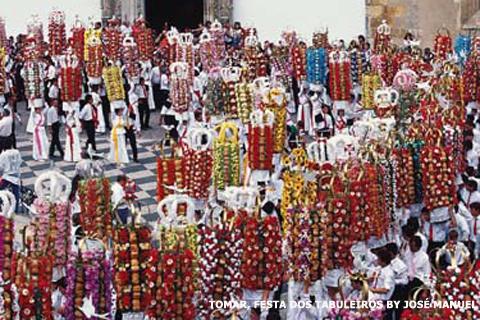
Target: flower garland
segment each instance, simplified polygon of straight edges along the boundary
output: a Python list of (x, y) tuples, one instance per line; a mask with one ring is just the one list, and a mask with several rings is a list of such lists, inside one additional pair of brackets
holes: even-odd
[[(240, 182), (240, 145), (238, 139), (238, 130), (234, 123), (230, 123), (226, 122), (221, 125), (220, 128), (219, 136), (214, 139), (213, 150), (213, 178), (216, 189), (223, 190), (228, 186), (237, 186)], [(226, 134), (226, 130), (232, 130), (232, 138), (227, 138)]]
[(395, 73), (396, 75), (395, 69), (397, 69), (394, 63), (394, 60), (392, 55), (388, 53), (383, 54), (373, 55), (370, 60), (373, 72), (379, 74), (383, 82), (388, 86), (392, 84)]
[(172, 103), (172, 107), (175, 112), (179, 113), (183, 113), (188, 111), (191, 101), (192, 97), (191, 92), (191, 84), (189, 78), (189, 73), (191, 69), (188, 65), (184, 63), (178, 64), (172, 64), (170, 67), (171, 74), (170, 79), (170, 98)]
[(125, 99), (125, 92), (122, 80), (121, 72), (120, 68), (114, 65), (110, 65), (112, 66), (107, 66), (103, 68), (103, 78), (105, 82), (105, 85), (109, 101), (119, 101)]
[(212, 70), (209, 74), (208, 80), (206, 86), (204, 98), (203, 103), (206, 109), (212, 115), (220, 115), (224, 110), (225, 102), (223, 98), (223, 81), (219, 74), (216, 70)]
[(185, 167), (185, 185), (188, 190), (188, 195), (195, 199), (208, 199), (210, 180), (212, 176), (213, 163), (212, 152), (211, 150), (195, 150), (191, 148), (186, 148), (184, 161)]
[(251, 112), (253, 108), (253, 94), (251, 86), (245, 82), (235, 84), (235, 90), (237, 105), (239, 119), (241, 120), (243, 124), (247, 124), (249, 121)]
[(25, 67), (26, 74), (25, 81), (25, 94), (28, 99), (32, 99), (43, 98), (44, 91), (44, 87), (43, 76), (42, 66), (40, 62), (32, 61), (27, 61)]
[[(470, 301), (477, 302), (480, 298), (480, 272), (479, 270), (480, 264), (477, 260), (474, 265), (464, 264), (455, 268), (449, 268), (441, 271), (440, 276), (437, 282), (437, 288), (444, 299), (448, 301)], [(446, 319), (475, 319), (480, 317), (480, 310), (475, 307), (473, 309), (455, 308), (450, 310), (450, 316)]]
[(268, 102), (267, 109), (273, 112), (275, 118), (274, 122), (273, 143), (273, 151), (276, 153), (282, 153), (284, 149), (286, 135), (287, 133), (287, 101), (285, 93), (281, 89), (274, 88), (269, 91), (268, 96)]
[(108, 319), (111, 319), (112, 307), (113, 271), (113, 263), (101, 249), (89, 249), (83, 248), (82, 252), (71, 255), (67, 268), (67, 281), (65, 314), (66, 320), (83, 319), (84, 315), (79, 309), (83, 304), (83, 299), (91, 297), (96, 314), (107, 314)]
[(138, 62), (140, 56), (138, 47), (133, 38), (129, 37), (125, 37), (123, 41), (122, 52), (122, 59), (125, 66), (125, 70), (130, 78), (139, 78), (141, 70)]
[(110, 183), (107, 178), (99, 178), (97, 179), (89, 179), (81, 182), (79, 188), (80, 218), (80, 223), (85, 234), (96, 234), (101, 239), (107, 240), (113, 236), (112, 223), (111, 194)]
[(100, 36), (101, 36), (100, 30), (96, 30), (88, 29), (84, 35), (85, 39), (84, 60), (86, 63), (86, 72), (89, 78), (95, 79), (102, 77), (103, 59), (103, 49)]
[(7, 43), (7, 36), (5, 24), (5, 20), (2, 18), (0, 18), (0, 48), (5, 48)]
[(183, 189), (185, 185), (185, 169), (184, 157), (179, 154), (176, 150), (179, 149), (175, 146), (173, 146), (172, 156), (170, 158), (164, 154), (157, 158), (157, 201), (161, 201), (163, 199), (174, 192), (167, 188), (164, 186), (175, 186), (178, 188)]
[(376, 54), (382, 54), (386, 53), (390, 50), (391, 44), (391, 29), (384, 19), (378, 27), (376, 30), (374, 39), (373, 52)]
[(133, 24), (132, 29), (132, 34), (138, 46), (139, 54), (140, 61), (148, 61), (152, 60), (154, 51), (155, 50), (154, 45), (153, 31), (145, 25), (145, 22), (141, 19), (137, 19), (137, 21)]
[(291, 49), (290, 59), (291, 61), (291, 66), (293, 70), (293, 75), (295, 79), (299, 82), (306, 80), (306, 58), (307, 46), (303, 43), (299, 44), (295, 44)]
[(306, 281), (310, 281), (310, 269), (314, 270), (318, 268), (312, 268), (312, 264), (317, 262), (317, 260), (312, 261), (311, 256), (311, 247), (310, 227), (311, 229), (310, 220), (310, 211), (306, 208), (295, 208), (287, 211), (288, 225), (292, 228), (287, 230), (286, 237), (288, 245), (288, 252), (289, 272), (292, 276), (294, 280), (302, 282)]
[(386, 173), (384, 168), (382, 166), (373, 164), (365, 164), (365, 173), (367, 185), (367, 194), (366, 201), (368, 205), (371, 223), (368, 226), (369, 234), (378, 238), (382, 237), (387, 232), (390, 222), (390, 218), (387, 206), (386, 191), (383, 182), (383, 177)]
[(456, 54), (459, 59), (459, 63), (463, 67), (472, 50), (472, 38), (468, 35), (460, 35), (462, 34), (458, 35), (456, 39), (455, 38), (454, 50)]
[(243, 240), (240, 228), (234, 228), (231, 222), (235, 218), (231, 216), (226, 216), (220, 221), (212, 226), (204, 225), (199, 228), (199, 263), (200, 275), (199, 284), (200, 292), (198, 316), (202, 319), (210, 319), (215, 315), (224, 315), (228, 310), (211, 308), (210, 301), (233, 301), (239, 292), (241, 276), (240, 272), (240, 268), (243, 244)]
[(50, 232), (51, 254), (54, 258), (54, 266), (65, 266), (67, 262), (68, 253), (70, 250), (70, 220), (71, 218), (69, 209), (66, 203), (58, 203), (54, 204), (52, 214), (50, 220), (56, 225), (53, 229), (51, 226), (50, 230), (54, 229), (55, 232)]
[(353, 228), (352, 231), (353, 231), (352, 240), (357, 241), (366, 241), (371, 235), (368, 231), (368, 226), (371, 221), (370, 213), (368, 210), (369, 206), (366, 200), (368, 190), (366, 189), (367, 183), (363, 176), (365, 172), (361, 171), (358, 177), (355, 181), (351, 181), (350, 183), (348, 196), (349, 200), (351, 215), (351, 224)]
[(76, 26), (71, 29), (71, 36), (69, 39), (69, 44), (73, 49), (75, 54), (82, 63), (84, 60), (84, 56), (86, 52), (85, 49), (85, 28), (81, 26)]
[(223, 29), (221, 24), (216, 21), (212, 24), (212, 25), (210, 29), (211, 37), (213, 41), (213, 48), (212, 52), (216, 67), (217, 66), (221, 66), (223, 61), (225, 60), (226, 55), (225, 38), (225, 34), (224, 29)]
[(323, 48), (319, 48), (311, 47), (307, 49), (306, 55), (307, 69), (306, 71), (307, 75), (307, 82), (315, 84), (319, 84), (324, 85), (326, 84), (327, 74), (327, 51)]
[(6, 53), (5, 48), (4, 48), (0, 46), (0, 95), (2, 95), (5, 93), (7, 77), (6, 72), (5, 65), (6, 57)]
[(244, 211), (239, 217), (236, 223), (238, 228), (241, 228), (244, 239), (241, 260), (240, 271), (242, 276), (241, 285), (243, 289), (258, 290), (273, 290), (280, 285), (281, 281), (282, 259), (281, 253), (282, 244), (279, 221), (276, 216), (258, 217), (255, 213), (249, 217)]
[(52, 56), (59, 56), (63, 54), (67, 44), (66, 38), (65, 21), (65, 13), (60, 11), (52, 11), (49, 16), (49, 23), (48, 27), (49, 33), (49, 46), (50, 44), (49, 53)]
[(352, 87), (350, 73), (350, 62), (345, 51), (337, 51), (331, 53), (329, 57), (330, 83), (329, 82), (331, 95), (332, 100), (337, 101), (346, 101), (350, 100), (350, 92)]
[(200, 37), (199, 46), (199, 50), (198, 48), (199, 55), (203, 70), (209, 72), (217, 66), (215, 59), (214, 53), (215, 47), (215, 42), (211, 37), (209, 33), (203, 33)]
[[(326, 237), (331, 237), (331, 246), (326, 246), (325, 248), (326, 252), (322, 255), (329, 258), (325, 260), (330, 262), (332, 268), (349, 268), (352, 266), (353, 258), (350, 251), (352, 244), (350, 226), (350, 217), (348, 213), (348, 202), (342, 198), (333, 198), (328, 207), (328, 211), (331, 216), (330, 221), (331, 233), (326, 234)], [(329, 238), (326, 242), (330, 242)]]
[(248, 158), (248, 163), (249, 167), (253, 170), (271, 170), (272, 166), (274, 138), (273, 133), (273, 126), (268, 124), (264, 124), (258, 125), (250, 123), (248, 126), (248, 146), (247, 150)]
[(180, 319), (191, 320), (195, 319), (195, 306), (193, 303), (194, 292), (192, 268), (193, 270), (194, 254), (190, 249), (184, 249), (186, 250), (166, 251), (160, 255), (159, 264), (159, 276), (157, 282), (157, 310), (156, 317), (160, 319)]
[(52, 264), (52, 257), (39, 252), (31, 252), (26, 256), (18, 255), (16, 260), (14, 280), (15, 287), (18, 289), (18, 297), (19, 315), (21, 319), (32, 320), (41, 318), (48, 319), (52, 319), (52, 302), (51, 298), (52, 290), (51, 286)]
[(430, 210), (440, 207), (453, 205), (456, 201), (455, 192), (455, 180), (454, 161), (451, 148), (449, 147), (431, 146), (425, 146), (422, 150), (420, 156), (421, 168), (423, 177), (422, 182), (422, 188), (424, 192), (424, 205)]
[(462, 79), (462, 85), (463, 99), (466, 104), (473, 101), (477, 101), (477, 93), (480, 86), (480, 56), (473, 54), (467, 58), (461, 79)]
[(272, 72), (276, 80), (280, 82), (287, 92), (292, 88), (292, 79), (290, 75), (289, 56), (288, 47), (284, 46), (274, 46), (272, 51), (272, 55), (270, 57), (270, 64)]
[(415, 176), (414, 160), (412, 154), (411, 149), (406, 147), (401, 148), (394, 149), (394, 155), (398, 163), (396, 175), (397, 181), (397, 207), (404, 208), (416, 203)]
[[(0, 215), (0, 276), (2, 283), (9, 283), (12, 278), (12, 272), (14, 264), (13, 257), (14, 224), (14, 220)], [(14, 285), (4, 285), (0, 290), (0, 314), (4, 314), (6, 318), (13, 319), (13, 314), (15, 311), (15, 297), (16, 289)]]
[(237, 118), (238, 116), (238, 104), (236, 92), (235, 87), (236, 89), (237, 82), (232, 80), (226, 81), (224, 80), (223, 84), (222, 85), (222, 94), (224, 103), (225, 113), (229, 115), (229, 116), (233, 118)]
[(118, 25), (118, 20), (114, 19), (110, 19), (108, 22), (108, 26), (104, 29), (102, 35), (104, 44), (105, 52), (105, 56), (114, 61), (120, 60), (121, 56), (121, 45), (123, 36)]
[(151, 244), (151, 232), (148, 227), (135, 225), (131, 227), (120, 227), (116, 229), (114, 239), (115, 243), (114, 250), (115, 284), (117, 295), (117, 310), (124, 312), (144, 312), (149, 315), (154, 309), (155, 304), (154, 297), (154, 288), (157, 278), (155, 258)]
[(60, 72), (59, 72), (61, 88), (60, 92), (62, 101), (67, 102), (75, 102), (79, 100), (82, 94), (82, 71), (76, 56), (66, 56), (61, 65)]
[(259, 50), (257, 46), (245, 46), (244, 51), (244, 57), (246, 64), (247, 72), (243, 73), (243, 77), (244, 76), (248, 82), (251, 82), (257, 78), (262, 77), (267, 75), (267, 63), (265, 55)]
[(351, 65), (351, 80), (353, 84), (361, 84), (362, 82), (363, 75), (367, 72), (368, 68), (368, 61), (367, 56), (365, 51), (361, 51), (356, 49), (354, 49), (349, 52), (349, 57)]
[(446, 34), (441, 34), (440, 32), (436, 35), (434, 43), (434, 51), (437, 59), (444, 60), (448, 57), (447, 56), (453, 52), (452, 47), (452, 40), (449, 34), (448, 29)]

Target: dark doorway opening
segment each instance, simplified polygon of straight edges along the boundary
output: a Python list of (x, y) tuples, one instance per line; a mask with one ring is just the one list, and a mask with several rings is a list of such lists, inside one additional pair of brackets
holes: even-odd
[(200, 23), (203, 23), (204, 5), (204, 0), (170, 0), (166, 1), (158, 0), (145, 0), (145, 15), (150, 27), (158, 31), (162, 30), (165, 23), (167, 23), (171, 26), (178, 27), (179, 31), (183, 31), (187, 28), (197, 28)]

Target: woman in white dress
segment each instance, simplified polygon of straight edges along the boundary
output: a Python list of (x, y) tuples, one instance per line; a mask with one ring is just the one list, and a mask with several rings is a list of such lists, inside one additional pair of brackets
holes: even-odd
[(115, 109), (115, 113), (113, 117), (113, 121), (112, 125), (110, 147), (110, 152), (108, 158), (109, 160), (118, 164), (125, 164), (129, 162), (128, 153), (127, 153), (125, 136), (126, 132), (125, 127), (124, 110), (123, 106)]
[(68, 162), (76, 162), (81, 160), (81, 144), (77, 125), (76, 124), (77, 122), (74, 109), (67, 113), (65, 129), (66, 133), (65, 151), (64, 160)]
[(43, 161), (48, 159), (48, 153), (49, 145), (47, 136), (45, 128), (45, 116), (43, 113), (43, 107), (36, 107), (35, 110), (33, 120), (34, 124), (33, 137), (33, 159)]

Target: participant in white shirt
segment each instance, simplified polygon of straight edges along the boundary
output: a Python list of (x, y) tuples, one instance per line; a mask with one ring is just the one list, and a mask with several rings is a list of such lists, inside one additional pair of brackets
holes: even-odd
[(49, 101), (53, 100), (54, 99), (59, 99), (59, 97), (60, 91), (58, 86), (56, 80), (53, 80), (53, 82), (50, 86), (48, 90), (48, 95)]
[(480, 202), (475, 202), (470, 205), (470, 210), (472, 217), (472, 219), (468, 221), (470, 229), (470, 235), (468, 243), (469, 248), (473, 253), (473, 258), (478, 258), (480, 250)]
[(374, 275), (373, 280), (371, 284), (370, 290), (373, 294), (373, 298), (376, 300), (386, 301), (391, 298), (395, 288), (395, 276), (393, 271), (391, 267), (391, 262), (392, 258), (390, 252), (383, 248), (376, 253), (378, 259), (378, 263), (380, 267)]
[(470, 259), (470, 253), (467, 247), (464, 243), (458, 241), (459, 233), (456, 229), (450, 229), (448, 236), (448, 242), (437, 251), (436, 257), (436, 261), (441, 261), (441, 258), (443, 258), (445, 263), (451, 266), (457, 267), (462, 265)]
[(96, 151), (95, 132), (95, 128), (97, 124), (97, 111), (93, 104), (93, 99), (92, 95), (88, 94), (85, 96), (86, 103), (81, 110), (78, 118), (82, 121), (83, 127), (85, 129), (87, 136), (86, 148), (88, 149), (88, 146), (91, 145), (92, 149)]
[(43, 161), (48, 159), (48, 150), (49, 146), (48, 144), (48, 140), (45, 128), (45, 123), (46, 119), (43, 113), (43, 107), (36, 106), (35, 109), (33, 119), (34, 123), (33, 140), (33, 159)]
[(480, 202), (480, 193), (478, 190), (478, 186), (477, 182), (472, 179), (468, 179), (470, 180), (467, 180), (464, 186), (460, 191), (460, 200), (465, 204), (467, 208), (469, 207), (471, 203), (476, 202)]
[[(452, 216), (451, 220), (449, 224), (449, 228), (455, 228), (458, 230), (459, 236), (459, 241), (466, 242), (468, 241), (470, 234), (470, 229), (468, 224), (468, 220), (471, 220), (471, 216), (470, 212), (466, 209), (464, 204), (460, 202), (459, 206), (458, 204), (458, 209), (452, 215)], [(462, 213), (461, 210), (467, 210), (467, 213)], [(470, 216), (470, 219), (467, 219), (466, 216)]]
[(435, 223), (431, 221), (431, 212), (424, 207), (421, 214), (421, 230), (423, 234), (428, 240), (428, 245), (427, 252), (431, 252), (436, 249), (442, 246), (445, 242), (447, 236), (448, 224), (447, 222), (443, 222)]
[(97, 113), (97, 123), (96, 127), (95, 132), (100, 133), (105, 133), (106, 129), (106, 124), (105, 117), (103, 111), (102, 100), (99, 93), (99, 86), (97, 85), (92, 85), (92, 90), (91, 95), (93, 100), (92, 105), (94, 106)]
[(327, 105), (322, 105), (321, 110), (320, 112), (316, 112), (314, 106), (314, 120), (315, 124), (314, 125), (315, 129), (316, 129), (322, 132), (326, 132), (328, 137), (332, 136), (334, 134), (334, 130), (335, 122), (333, 117), (330, 112), (330, 107)]
[(124, 175), (120, 175), (122, 176), (117, 177), (117, 181), (111, 186), (112, 195), (111, 199), (113, 207), (116, 211), (117, 218), (120, 223), (125, 224), (128, 222), (129, 215), (130, 215), (127, 203), (125, 201), (125, 197), (126, 193), (125, 192), (124, 187), (127, 182), (127, 177)]
[[(409, 243), (410, 250), (407, 254), (405, 258), (405, 264), (407, 265), (408, 269), (409, 282), (408, 287), (413, 289), (413, 288), (425, 283), (429, 280), (431, 273), (431, 265), (427, 253), (421, 250), (422, 241), (419, 236), (414, 236)], [(406, 291), (410, 293), (410, 290)]]
[(0, 152), (2, 152), (8, 149), (12, 149), (12, 141), (11, 137), (12, 133), (13, 118), (9, 114), (8, 110), (3, 110), (0, 114)]
[(49, 153), (49, 157), (53, 157), (56, 148), (58, 150), (62, 158), (64, 157), (64, 153), (62, 149), (59, 136), (60, 128), (60, 121), (58, 107), (58, 103), (59, 103), (57, 99), (53, 99), (50, 106), (47, 110), (46, 118), (47, 126), (51, 135), (51, 139)]

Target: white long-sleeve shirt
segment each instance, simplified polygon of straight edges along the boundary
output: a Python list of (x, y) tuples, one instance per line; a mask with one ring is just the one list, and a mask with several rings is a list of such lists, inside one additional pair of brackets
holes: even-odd
[(385, 293), (374, 293), (373, 296), (375, 300), (383, 300), (381, 301), (389, 300), (391, 297), (395, 288), (395, 276), (393, 271), (390, 265), (388, 265), (379, 269), (377, 275), (372, 284), (372, 288), (380, 288), (389, 290)]
[(408, 252), (405, 258), (405, 263), (408, 268), (409, 279), (412, 280), (416, 278), (424, 282), (430, 277), (431, 271), (431, 267), (428, 254), (423, 251), (419, 250), (420, 251), (414, 252), (408, 251)]
[(395, 284), (398, 285), (406, 285), (408, 282), (408, 268), (406, 264), (399, 257), (395, 257), (391, 262), (390, 267), (392, 270), (394, 274)]
[(0, 137), (9, 137), (12, 133), (12, 126), (13, 120), (11, 116), (5, 116), (1, 119), (0, 120)]

